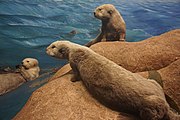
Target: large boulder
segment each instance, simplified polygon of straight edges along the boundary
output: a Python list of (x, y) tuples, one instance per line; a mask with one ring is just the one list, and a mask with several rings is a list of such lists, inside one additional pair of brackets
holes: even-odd
[(11, 72), (13, 73), (11, 73), (7, 72), (3, 72), (5, 73), (0, 73), (0, 95), (2, 95), (6, 93), (15, 89), (21, 85), (26, 82), (25, 80), (20, 73)]
[(176, 110), (178, 109), (179, 114), (180, 112), (180, 59), (179, 59), (168, 66), (160, 70), (159, 71), (160, 74), (163, 82), (163, 88), (166, 94), (175, 101), (176, 104), (177, 102), (177, 106), (178, 108)]
[[(121, 114), (115, 111), (109, 109), (102, 105), (91, 96), (83, 86), (81, 81), (77, 82), (74, 83), (70, 81), (72, 74), (65, 74), (67, 75), (63, 75), (63, 77), (57, 78), (42, 87), (34, 92), (22, 110), (15, 116), (14, 120), (43, 120), (41, 119), (48, 120), (55, 120), (53, 119), (60, 120), (98, 120), (102, 119), (109, 120), (107, 119), (116, 120), (116, 119), (123, 120), (135, 120), (132, 116), (128, 115)], [(60, 69), (59, 74), (60, 72), (64, 73), (64, 70)]]
[(173, 30), (169, 32), (163, 34), (159, 36), (152, 37), (142, 41), (138, 42), (100, 42), (91, 46), (91, 49), (103, 56), (104, 56), (109, 59), (120, 65), (130, 71), (135, 72), (139, 72), (152, 70), (156, 70), (164, 67), (168, 65), (179, 58), (180, 58), (180, 29), (176, 29), (178, 30)]

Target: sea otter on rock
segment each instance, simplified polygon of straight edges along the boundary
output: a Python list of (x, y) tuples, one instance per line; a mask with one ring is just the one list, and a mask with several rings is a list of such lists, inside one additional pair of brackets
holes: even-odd
[(124, 21), (121, 15), (115, 7), (114, 5), (110, 4), (105, 4), (100, 6), (95, 9), (94, 16), (102, 21), (101, 32), (96, 38), (85, 45), (85, 46), (89, 47), (94, 44), (98, 42), (107, 41), (125, 41), (126, 31), (126, 26)]
[(39, 75), (40, 69), (38, 65), (38, 61), (36, 59), (32, 58), (27, 58), (23, 60), (21, 65), (19, 65), (17, 70), (13, 71), (9, 71), (1, 72), (0, 77), (0, 95), (4, 94), (18, 87), (25, 82), (30, 80), (34, 80), (39, 77)]
[(49, 55), (57, 58), (64, 59), (68, 59), (75, 75), (80, 77), (86, 87), (93, 96), (101, 102), (111, 107), (119, 110), (125, 112), (136, 114), (143, 120), (167, 120), (179, 119), (179, 116), (177, 116), (170, 110), (169, 106), (166, 101), (162, 88), (158, 83), (153, 80), (148, 80), (137, 74), (135, 74), (125, 69), (104, 57), (96, 53), (90, 49), (86, 47), (66, 41), (56, 41), (49, 46), (46, 51)]

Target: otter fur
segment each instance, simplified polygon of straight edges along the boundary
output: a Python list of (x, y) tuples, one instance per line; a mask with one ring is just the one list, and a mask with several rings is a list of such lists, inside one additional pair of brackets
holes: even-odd
[(126, 31), (126, 26), (125, 22), (122, 17), (118, 10), (116, 9), (114, 5), (110, 4), (105, 4), (96, 8), (94, 12), (94, 16), (102, 21), (101, 31), (99, 35), (93, 40), (86, 44), (84, 45), (88, 47), (89, 47), (94, 44), (98, 42), (113, 41), (125, 41)]
[(9, 92), (23, 84), (23, 83), (28, 81), (30, 80), (34, 80), (39, 77), (39, 75), (40, 69), (38, 65), (38, 61), (36, 59), (32, 58), (25, 58), (22, 62), (22, 64), (17, 66), (19, 67), (16, 70), (12, 71), (1, 72), (0, 77), (0, 95), (2, 95), (8, 92)]
[(96, 53), (90, 49), (86, 47), (66, 41), (56, 41), (47, 47), (46, 53), (51, 56), (62, 59), (68, 59), (72, 68), (73, 72), (74, 72), (76, 77), (79, 77), (82, 81), (90, 93), (98, 100), (106, 105), (121, 111), (138, 115), (142, 120), (170, 120), (179, 119), (179, 116), (177, 116), (171, 111), (169, 106), (165, 98), (162, 88), (156, 81), (144, 78), (137, 74), (131, 72), (125, 69), (104, 57)]

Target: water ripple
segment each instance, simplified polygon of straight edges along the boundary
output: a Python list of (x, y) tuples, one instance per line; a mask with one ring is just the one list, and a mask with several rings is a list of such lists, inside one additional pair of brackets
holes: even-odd
[[(65, 64), (65, 62), (53, 59), (46, 55), (45, 48), (52, 42), (61, 39), (66, 39), (73, 42), (80, 44), (84, 44), (96, 37), (99, 32), (100, 27), (101, 23), (98, 19), (94, 18), (93, 13), (94, 9), (99, 5), (107, 3), (114, 4), (121, 13), (123, 17), (126, 22), (127, 28), (127, 40), (132, 42), (142, 40), (155, 35), (158, 35), (173, 29), (180, 28), (180, 1), (178, 0), (122, 0), (124, 1), (116, 0), (107, 1), (101, 0), (96, 1), (92, 0), (30, 0), (0, 0), (0, 56), (1, 58), (0, 62), (0, 66), (5, 65), (9, 66), (10, 65), (14, 66), (20, 62), (23, 58), (28, 57), (34, 57), (41, 61), (39, 65), (43, 68), (58, 66)], [(23, 96), (22, 100), (17, 102), (25, 102), (28, 95), (30, 95), (33, 90), (26, 86), (25, 90), (20, 87), (20, 92), (11, 94), (13, 98), (9, 96), (4, 98), (0, 97), (0, 103), (1, 107), (0, 112), (0, 119), (7, 120), (11, 119), (20, 109), (22, 107), (22, 103), (17, 105), (14, 99), (18, 100), (22, 93), (22, 92), (30, 90), (31, 92)], [(71, 30), (76, 30), (76, 34), (70, 34)]]

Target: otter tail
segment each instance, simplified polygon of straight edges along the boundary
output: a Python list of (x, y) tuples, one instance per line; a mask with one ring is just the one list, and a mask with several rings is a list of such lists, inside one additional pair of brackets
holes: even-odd
[(180, 115), (179, 115), (172, 111), (167, 103), (164, 99), (160, 97), (155, 95), (150, 95), (152, 96), (147, 96), (144, 100), (142, 107), (140, 111), (140, 118), (143, 120), (180, 120)]
[(169, 109), (167, 113), (164, 117), (163, 120), (180, 120), (180, 115), (179, 115), (176, 113)]
[[(169, 115), (168, 113), (168, 109), (169, 107), (164, 99), (160, 97), (155, 95), (153, 95), (145, 97), (143, 102), (142, 107), (140, 110), (140, 118), (143, 120), (171, 120), (167, 118), (170, 117), (167, 115)], [(164, 118), (166, 117), (167, 119)]]

